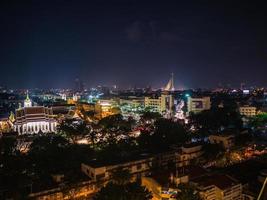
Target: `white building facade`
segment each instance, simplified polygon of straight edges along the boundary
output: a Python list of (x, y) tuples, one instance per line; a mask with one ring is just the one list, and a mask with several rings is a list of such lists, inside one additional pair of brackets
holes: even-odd
[(57, 123), (53, 116), (52, 108), (48, 108), (43, 106), (32, 106), (32, 103), (27, 93), (27, 97), (24, 103), (24, 107), (20, 108), (16, 110), (14, 126), (14, 131), (19, 133), (19, 135), (26, 134), (34, 134), (43, 133), (56, 132)]

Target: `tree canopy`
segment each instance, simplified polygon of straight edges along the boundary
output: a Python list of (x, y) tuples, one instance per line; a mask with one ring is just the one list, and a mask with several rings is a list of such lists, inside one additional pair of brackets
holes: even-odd
[(161, 118), (156, 121), (154, 125), (155, 127), (154, 131), (152, 134), (145, 132), (141, 133), (141, 135), (137, 139), (138, 143), (140, 146), (140, 148), (146, 149), (151, 148), (151, 150), (165, 150), (169, 148), (170, 146), (174, 145), (178, 145), (183, 143), (189, 139), (188, 135), (189, 136), (183, 126), (177, 122), (171, 121), (173, 120), (165, 119)]
[(195, 126), (196, 129), (207, 135), (211, 133), (217, 132), (221, 130), (221, 128), (235, 128), (240, 129), (242, 126), (242, 120), (240, 114), (234, 110), (223, 108), (214, 108), (210, 110), (206, 110), (196, 114), (191, 113), (190, 118), (190, 123)]
[(79, 137), (87, 135), (90, 131), (85, 122), (81, 121), (78, 121), (78, 122), (72, 119), (67, 119), (61, 123), (59, 127), (59, 132), (65, 137), (71, 140), (72, 143), (76, 143), (76, 142)]
[(124, 120), (121, 114), (114, 114), (116, 115), (111, 115), (104, 118), (99, 121), (99, 125), (102, 126), (103, 129), (108, 130), (115, 130), (130, 131), (131, 129), (131, 122)]
[(136, 182), (130, 183), (123, 185), (116, 184), (112, 182), (110, 182), (98, 192), (94, 198), (94, 200), (148, 200), (152, 199), (152, 196), (150, 192), (143, 186)]
[(266, 125), (267, 123), (267, 113), (261, 113), (263, 114), (259, 114), (251, 118), (249, 124), (251, 127), (256, 128), (262, 127)]
[(180, 184), (178, 188), (179, 188), (181, 192), (180, 191), (177, 195), (177, 200), (199, 200), (201, 199), (198, 192), (195, 189), (192, 185), (186, 184)]

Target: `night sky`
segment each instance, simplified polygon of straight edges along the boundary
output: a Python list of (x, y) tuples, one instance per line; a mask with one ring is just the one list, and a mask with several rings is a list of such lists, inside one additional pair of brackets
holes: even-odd
[(83, 80), (88, 87), (103, 84), (109, 85), (116, 84), (122, 87), (138, 86), (147, 86), (160, 87), (166, 83), (172, 71), (175, 75), (176, 87), (215, 87), (219, 84), (238, 86), (242, 81), (248, 85), (267, 86), (266, 76), (267, 68), (267, 6), (258, 1), (234, 1), (223, 2), (215, 1), (178, 1), (129, 1), (125, 0), (117, 1), (108, 0), (66, 1), (53, 0), (13, 1), (3, 0), (0, 4), (0, 85), (18, 88), (26, 88), (73, 87), (76, 76)]

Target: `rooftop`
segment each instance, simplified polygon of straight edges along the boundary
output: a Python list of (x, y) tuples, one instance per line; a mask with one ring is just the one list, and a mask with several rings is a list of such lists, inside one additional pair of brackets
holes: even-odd
[(197, 178), (193, 181), (201, 186), (206, 187), (213, 185), (221, 189), (222, 190), (226, 190), (228, 188), (238, 184), (238, 181), (227, 175), (223, 174), (215, 174), (211, 175), (204, 176)]
[(96, 159), (89, 160), (83, 163), (87, 164), (92, 167), (97, 168), (107, 166), (117, 165), (122, 164), (129, 162), (132, 162), (140, 160), (149, 158), (153, 156), (151, 153), (138, 153), (129, 155), (125, 156), (122, 156), (114, 158), (106, 159), (100, 159), (94, 158)]

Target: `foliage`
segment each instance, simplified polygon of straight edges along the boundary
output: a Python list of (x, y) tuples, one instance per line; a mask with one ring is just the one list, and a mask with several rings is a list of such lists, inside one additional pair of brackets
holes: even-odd
[(73, 171), (79, 171), (81, 162), (82, 162), (88, 158), (88, 156), (92, 155), (93, 153), (89, 146), (85, 145), (70, 144), (66, 139), (58, 135), (43, 135), (45, 136), (40, 136), (33, 140), (28, 153), (28, 158), (33, 167), (32, 171), (41, 176), (48, 176), (54, 173), (61, 173), (65, 174), (69, 173)]
[(191, 113), (190, 118), (190, 123), (196, 127), (196, 129), (203, 133), (204, 133), (208, 134), (213, 132), (217, 132), (221, 130), (221, 128), (235, 128), (240, 129), (242, 126), (242, 120), (240, 114), (234, 110), (230, 109), (222, 108), (214, 108), (210, 110), (201, 111), (203, 112), (196, 114)]
[(131, 129), (131, 123), (128, 121), (124, 120), (121, 114), (117, 114), (115, 115), (111, 115), (102, 119), (99, 121), (99, 125), (103, 127), (104, 130), (115, 130), (130, 131)]
[(124, 184), (126, 185), (120, 185), (110, 182), (98, 192), (94, 198), (94, 200), (148, 200), (152, 199), (152, 196), (150, 192), (143, 186), (136, 182), (130, 183)]
[(136, 145), (133, 140), (123, 140), (119, 141), (109, 141), (105, 146), (103, 145), (100, 150), (99, 149), (96, 153), (98, 160), (102, 160), (106, 162), (112, 162), (122, 160), (129, 157), (134, 153), (135, 153), (137, 149)]
[(2, 156), (15, 155), (16, 155), (20, 152), (16, 149), (17, 143), (17, 141), (15, 137), (4, 136), (6, 137), (2, 137), (0, 141), (0, 153), (1, 153), (0, 155)]
[(65, 155), (65, 148), (68, 144), (68, 141), (64, 138), (60, 136), (47, 135), (41, 136), (40, 136), (34, 139), (30, 147), (28, 154), (31, 163), (34, 163), (33, 168), (32, 170), (37, 173), (42, 175), (45, 176), (51, 173), (57, 173), (62, 170), (61, 169), (65, 158), (64, 153)]
[(8, 196), (12, 196), (13, 199), (24, 199), (25, 197), (25, 190), (24, 190), (28, 183), (25, 181), (26, 177), (25, 172), (27, 168), (27, 161), (25, 158), (25, 156), (20, 153), (17, 149), (17, 141), (15, 137), (11, 136), (4, 136), (0, 138), (0, 175), (1, 179), (0, 184), (1, 189), (6, 189), (11, 194), (7, 193), (5, 194)]
[(202, 148), (204, 152), (203, 157), (208, 161), (212, 161), (219, 158), (219, 157), (223, 155), (225, 151), (223, 147), (219, 144), (212, 144), (208, 143), (202, 146), (204, 147)]
[(201, 199), (198, 192), (195, 189), (192, 185), (186, 184), (180, 184), (179, 187), (179, 189), (182, 191), (177, 194), (177, 200), (199, 200)]
[(160, 113), (156, 112), (146, 111), (141, 115), (141, 120), (144, 121), (154, 121), (160, 119), (162, 116), (161, 117)]
[(235, 145), (240, 146), (244, 146), (246, 145), (253, 140), (253, 135), (249, 133), (245, 133), (241, 134), (238, 134), (235, 138)]
[(259, 114), (255, 116), (252, 118), (251, 119), (249, 123), (250, 126), (254, 128), (258, 128), (266, 125), (267, 123), (267, 113), (261, 113), (263, 114)]
[(130, 181), (132, 177), (129, 170), (125, 169), (119, 169), (115, 171), (114, 171), (112, 175), (112, 179), (115, 184), (121, 185), (125, 185), (130, 182)]
[(155, 129), (153, 134), (146, 133), (142, 132), (137, 141), (141, 149), (144, 149), (151, 148), (151, 150), (159, 150), (159, 151), (168, 149), (170, 146), (174, 145), (178, 145), (183, 143), (189, 139), (186, 131), (182, 125), (177, 122), (174, 122), (168, 119), (164, 119), (162, 118), (158, 120), (154, 123)]
[(77, 139), (80, 137), (87, 135), (90, 131), (85, 122), (77, 122), (71, 119), (67, 119), (61, 123), (59, 127), (59, 131), (62, 135), (71, 140), (72, 143), (76, 143)]

